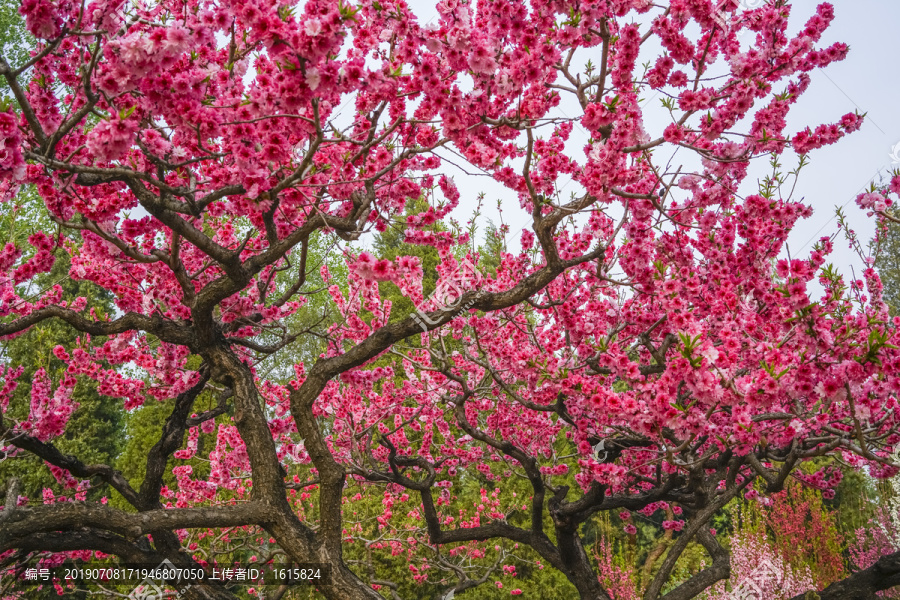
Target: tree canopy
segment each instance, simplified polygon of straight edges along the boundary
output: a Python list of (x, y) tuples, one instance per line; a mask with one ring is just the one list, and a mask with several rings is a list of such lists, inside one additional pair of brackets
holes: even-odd
[[(0, 434), (6, 455), (30, 453), (79, 496), (36, 498), (11, 476), (0, 520), (0, 567), (111, 556), (136, 564), (169, 562), (183, 568), (273, 559), (326, 565), (330, 577), (315, 592), (339, 600), (430, 595), (446, 599), (483, 585), (479, 598), (501, 593), (490, 581), (512, 561), (553, 572), (544, 582), (562, 595), (597, 600), (625, 597), (597, 572), (603, 514), (626, 522), (641, 513), (668, 532), (641, 579), (643, 600), (685, 600), (711, 593), (731, 575), (732, 557), (712, 526), (733, 499), (781, 495), (793, 480), (831, 500), (842, 479), (836, 461), (881, 479), (897, 475), (900, 336), (874, 267), (848, 282), (827, 263), (833, 242), (826, 236), (805, 256), (784, 257), (786, 237), (813, 209), (793, 196), (779, 167), (859, 129), (863, 116), (852, 113), (789, 131), (786, 118), (810, 83), (810, 72), (847, 57), (847, 45), (819, 43), (835, 16), (832, 5), (822, 3), (795, 34), (787, 33), (792, 3), (781, 0), (747, 10), (736, 2), (616, 0), (596, 1), (440, 0), (435, 23), (425, 24), (400, 0), (257, 2), (24, 0), (19, 10), (35, 46), (23, 56), (2, 51), (0, 70), (11, 98), (0, 113), (0, 200), (35, 189), (44, 205), (27, 238), (11, 236), (0, 252), (0, 337), (57, 341), (35, 371), (8, 352), (0, 376)], [(528, 222), (509, 244), (505, 225), (478, 241), (451, 220), (483, 192), (454, 172), (486, 176), (503, 189), (502, 209)], [(834, 570), (819, 599), (870, 598), (900, 581), (900, 554), (891, 552), (845, 577)], [(127, 425), (127, 462), (115, 461), (103, 430), (84, 431), (75, 406), (86, 385)], [(883, 220), (900, 180), (856, 199)], [(185, 589), (189, 598), (235, 598), (235, 588), (207, 580)], [(777, 170), (747, 194), (748, 168), (752, 160), (770, 160)]]

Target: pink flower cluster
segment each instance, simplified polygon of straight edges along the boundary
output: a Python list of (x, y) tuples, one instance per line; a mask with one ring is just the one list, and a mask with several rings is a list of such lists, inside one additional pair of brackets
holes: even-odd
[(840, 123), (828, 125), (818, 125), (814, 131), (807, 129), (796, 134), (792, 141), (794, 150), (799, 154), (805, 154), (813, 150), (836, 142), (846, 134), (857, 130), (861, 127), (862, 117), (854, 113), (848, 113), (842, 118)]
[(859, 194), (856, 198), (856, 204), (861, 208), (868, 211), (867, 213), (870, 217), (875, 213), (880, 213), (884, 211), (893, 204), (893, 200), (884, 193), (879, 191), (874, 192), (867, 192)]
[(20, 14), (25, 17), (26, 23), (26, 27), (31, 34), (40, 39), (51, 39), (59, 35), (62, 24), (62, 20), (59, 15), (59, 7), (51, 0), (24, 0), (21, 4), (19, 10)]
[(72, 401), (71, 397), (76, 381), (74, 377), (66, 376), (57, 388), (51, 395), (51, 383), (44, 368), (40, 368), (35, 375), (32, 384), (30, 413), (27, 421), (19, 425), (39, 440), (46, 441), (62, 434), (71, 415), (77, 407), (77, 403)]
[(106, 51), (111, 57), (108, 63), (104, 63), (100, 71), (99, 86), (109, 93), (117, 93), (131, 90), (138, 86), (144, 76), (151, 73), (158, 72), (172, 66), (177, 58), (188, 44), (191, 32), (176, 23), (168, 27), (159, 27), (147, 30), (135, 29), (122, 36), (108, 42)]
[(124, 119), (118, 115), (114, 115), (108, 119), (101, 121), (89, 132), (86, 143), (87, 148), (96, 159), (103, 162), (116, 160), (124, 156), (131, 146), (134, 140), (134, 135), (137, 130), (137, 124), (134, 120)]
[(0, 112), (0, 150), (0, 181), (9, 180), (16, 182), (23, 180), (25, 176), (25, 164), (22, 151), (23, 137), (17, 125), (16, 114), (9, 108), (6, 112)]

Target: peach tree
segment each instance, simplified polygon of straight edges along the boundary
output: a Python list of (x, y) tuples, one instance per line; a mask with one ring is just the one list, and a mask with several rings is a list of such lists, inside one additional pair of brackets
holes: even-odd
[[(36, 44), (25, 63), (0, 65), (10, 97), (1, 115), (0, 186), (8, 202), (22, 185), (37, 188), (52, 225), (0, 250), (0, 334), (10, 338), (48, 319), (64, 323), (80, 335), (78, 347), (55, 349), (66, 375), (34, 374), (27, 419), (5, 414), (22, 369), (3, 366), (0, 431), (7, 456), (32, 452), (78, 491), (64, 502), (19, 497), (12, 481), (0, 520), (0, 556), (7, 567), (41, 557), (113, 555), (127, 561), (195, 566), (191, 532), (254, 528), (293, 562), (328, 564), (332, 578), (318, 589), (328, 599), (378, 598), (399, 588), (347, 562), (344, 551), (361, 540), (349, 508), (359, 498), (381, 498), (377, 527), (397, 555), (423, 553), (412, 575), (424, 582), (435, 564), (457, 573), (446, 597), (487, 581), (453, 564), (457, 548), (490, 548), (499, 541), (529, 548), (588, 600), (609, 599), (582, 538), (582, 525), (599, 512), (663, 514), (674, 541), (642, 598), (691, 599), (730, 575), (729, 554), (709, 527), (710, 518), (733, 499), (778, 492), (792, 476), (830, 495), (839, 471), (800, 472), (802, 463), (828, 455), (882, 477), (897, 473), (888, 455), (897, 442), (898, 336), (873, 269), (847, 284), (826, 262), (833, 243), (825, 237), (805, 256), (785, 256), (785, 240), (813, 207), (793, 198), (778, 165), (832, 143), (862, 126), (859, 114), (790, 131), (787, 115), (810, 85), (810, 72), (847, 56), (846, 44), (819, 45), (835, 11), (822, 3), (797, 32), (789, 35), (790, 2), (777, 0), (746, 11), (738, 2), (619, 0), (440, 0), (428, 25), (402, 0), (276, 2), (221, 0), (116, 1), (23, 0), (20, 11)], [(74, 385), (87, 378), (128, 412), (146, 403), (173, 402), (139, 481), (128, 480), (115, 465), (86, 463), (54, 446), (75, 408)], [(488, 272), (462, 228), (433, 227), (472, 207), (481, 176), (503, 191), (502, 210), (526, 225)], [(116, 300), (113, 314), (101, 314), (57, 285), (35, 290), (30, 281), (51, 269), (61, 252), (69, 255), (68, 277), (103, 287)], [(820, 593), (821, 598), (867, 598), (899, 581), (900, 557), (891, 555)], [(436, 293), (425, 295), (420, 257), (374, 255), (367, 243), (389, 229), (438, 253)], [(264, 377), (262, 367), (313, 335), (322, 342), (320, 356), (290, 364), (286, 379)], [(692, 541), (706, 548), (709, 565), (682, 582), (670, 581), (677, 559)], [(325, 239), (343, 249), (345, 278), (312, 259), (309, 245)], [(326, 330), (299, 326), (293, 317), (315, 298), (336, 316)], [(104, 482), (131, 506), (126, 510), (82, 499), (93, 482)], [(484, 482), (481, 503), (463, 510), (454, 491), (472, 480)], [(748, 173), (756, 158), (772, 160), (776, 170), (748, 194)], [(417, 310), (395, 315), (381, 288), (393, 284)], [(216, 438), (202, 470), (191, 467), (201, 433)], [(195, 598), (233, 598), (230, 590), (207, 583), (187, 590)], [(861, 196), (860, 203), (883, 213), (892, 191)]]

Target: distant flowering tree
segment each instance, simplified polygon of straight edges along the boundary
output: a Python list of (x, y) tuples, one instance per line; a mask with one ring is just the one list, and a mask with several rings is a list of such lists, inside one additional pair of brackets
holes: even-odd
[(718, 583), (709, 592), (708, 598), (720, 600), (743, 600), (747, 598), (764, 598), (774, 600), (788, 600), (798, 595), (802, 597), (807, 590), (815, 589), (815, 580), (807, 567), (796, 572), (784, 556), (780, 555), (766, 538), (764, 532), (738, 531), (730, 538), (731, 558), (731, 586), (728, 590), (723, 583)]
[[(875, 565), (882, 556), (896, 553), (900, 548), (897, 543), (898, 534), (896, 520), (889, 517), (890, 509), (886, 507), (878, 507), (872, 520), (867, 526), (859, 528), (849, 546), (850, 562), (855, 569), (867, 569)], [(878, 598), (900, 598), (900, 593), (896, 590), (878, 592)]]
[[(790, 196), (778, 171), (756, 193), (740, 193), (751, 159), (814, 151), (861, 127), (857, 114), (790, 132), (785, 116), (810, 85), (809, 72), (846, 57), (847, 45), (817, 46), (835, 11), (823, 3), (794, 36), (788, 36), (789, 2), (762, 3), (748, 19), (731, 19), (741, 6), (678, 0), (659, 6), (646, 0), (438, 2), (436, 24), (424, 27), (402, 0), (275, 2), (168, 0), (124, 5), (116, 0), (24, 0), (20, 11), (38, 42), (28, 62), (0, 67), (17, 105), (0, 114), (2, 193), (8, 199), (20, 184), (35, 184), (55, 225), (29, 237), (30, 249), (8, 244), (0, 252), (0, 335), (13, 336), (46, 319), (61, 320), (82, 334), (84, 344), (54, 354), (69, 367), (61, 381), (36, 376), (28, 418), (13, 420), (5, 411), (20, 372), (11, 364), (2, 370), (0, 435), (8, 451), (35, 453), (66, 482), (103, 480), (131, 505), (127, 512), (107, 505), (19, 498), (12, 484), (0, 520), (0, 561), (13, 566), (36, 556), (110, 554), (132, 561), (198, 565), (194, 533), (244, 527), (270, 553), (331, 566), (331, 579), (318, 589), (327, 599), (372, 599), (400, 588), (347, 558), (357, 550), (422, 556), (414, 574), (424, 586), (437, 564), (456, 579), (444, 597), (491, 578), (468, 573), (461, 547), (482, 557), (504, 544), (528, 549), (586, 600), (610, 599), (581, 537), (583, 524), (599, 511), (673, 511), (665, 526), (674, 540), (643, 594), (644, 600), (694, 598), (730, 575), (729, 554), (710, 532), (709, 519), (735, 497), (780, 491), (802, 462), (832, 453), (881, 477), (897, 472), (886, 451), (898, 442), (899, 338), (872, 268), (848, 284), (825, 263), (832, 243), (824, 237), (807, 256), (781, 258), (787, 234), (813, 209)], [(173, 402), (156, 444), (148, 451), (143, 481), (131, 482), (110, 465), (87, 464), (55, 447), (72, 413), (71, 389), (78, 378), (90, 378), (127, 411), (159, 399)], [(528, 221), (518, 251), (503, 253), (495, 269), (481, 271), (466, 234), (432, 227), (473, 194), (446, 175), (452, 165), (491, 177), (509, 191), (503, 207)], [(352, 242), (397, 228), (407, 242), (438, 251), (436, 295), (424, 298), (419, 258), (348, 251), (345, 282), (308, 258), (311, 237)], [(70, 277), (103, 286), (116, 298), (116, 315), (102, 316), (54, 286), (29, 296), (23, 285), (51, 268), (58, 253), (71, 253)], [(893, 554), (819, 593), (822, 600), (864, 597), (897, 581), (900, 559)], [(322, 336), (324, 351), (315, 362), (293, 364), (290, 382), (261, 378), (259, 364), (307, 336)], [(318, 292), (340, 316), (327, 332), (292, 325), (291, 316)], [(681, 553), (695, 540), (707, 550), (711, 565), (663, 593)], [(391, 281), (418, 311), (396, 318), (378, 283)], [(228, 589), (208, 583), (187, 590), (192, 598), (232, 598)], [(478, 503), (461, 506), (459, 490), (473, 480), (487, 483)], [(893, 188), (859, 201), (877, 213), (900, 188)], [(824, 471), (806, 480), (826, 492), (837, 483)], [(58, 235), (60, 228), (81, 233), (78, 244)], [(327, 288), (306, 285), (315, 269)], [(368, 519), (354, 509), (380, 503)], [(203, 468), (193, 465), (204, 435)], [(811, 282), (825, 290), (813, 301)]]
[(771, 505), (762, 510), (765, 522), (775, 541), (775, 550), (797, 570), (802, 566), (807, 567), (812, 578), (819, 585), (827, 584), (843, 578), (845, 574), (843, 550), (845, 543), (835, 521), (835, 515), (823, 506), (821, 498), (813, 491), (796, 484), (788, 486), (786, 490), (773, 496)]
[[(890, 479), (890, 489), (886, 502), (876, 508), (874, 515), (869, 523), (855, 532), (855, 538), (849, 546), (850, 562), (856, 569), (867, 569), (873, 567), (883, 556), (895, 554), (900, 550), (900, 475), (896, 475)], [(879, 593), (878, 598), (895, 598), (900, 597), (900, 591), (893, 590)], [(900, 460), (900, 447), (894, 449), (891, 458), (895, 461)]]
[(595, 553), (600, 580), (611, 597), (617, 600), (639, 600), (639, 594), (637, 589), (636, 574), (630, 565), (624, 565), (617, 560), (613, 546), (606, 538), (601, 537), (596, 546)]

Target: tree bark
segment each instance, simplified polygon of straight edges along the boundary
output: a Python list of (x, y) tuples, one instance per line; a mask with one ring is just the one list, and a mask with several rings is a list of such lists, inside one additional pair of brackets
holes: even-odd
[(873, 565), (867, 569), (855, 573), (844, 579), (831, 584), (823, 590), (818, 592), (808, 592), (795, 596), (790, 600), (878, 600), (877, 592), (887, 590), (900, 584), (900, 551), (895, 553), (883, 556)]

